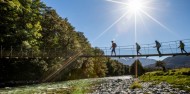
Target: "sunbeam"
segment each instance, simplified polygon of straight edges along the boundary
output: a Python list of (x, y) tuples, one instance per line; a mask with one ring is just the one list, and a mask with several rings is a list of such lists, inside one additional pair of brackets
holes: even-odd
[(142, 10), (140, 11), (147, 16), (155, 22), (167, 30), (167, 31), (172, 32), (169, 28), (164, 25), (156, 19), (150, 15), (146, 12)]
[(159, 21), (146, 12), (142, 10), (140, 11), (148, 17), (155, 22), (168, 31), (177, 37), (179, 37), (177, 34), (164, 25)]
[(135, 31), (135, 42), (137, 42), (137, 32), (136, 19), (136, 12), (135, 15), (135, 29), (134, 27)]
[(116, 24), (124, 17), (127, 15), (127, 12), (125, 13), (113, 23), (107, 28), (99, 35), (92, 41), (92, 43), (96, 41), (98, 39), (105, 33), (109, 30)]
[[(145, 21), (142, 16), (143, 15), (139, 15), (139, 19), (140, 18), (144, 28), (145, 29), (147, 29), (145, 25), (146, 25), (145, 22)], [(147, 30), (145, 30), (145, 31), (146, 31)]]
[[(136, 29), (138, 29), (137, 27), (139, 26), (137, 26), (139, 22), (138, 19), (140, 15), (141, 22), (145, 28), (146, 23), (144, 22), (146, 22), (143, 17), (143, 15), (144, 15), (166, 30), (175, 35), (178, 37), (177, 34), (176, 34), (166, 26), (152, 16), (151, 15), (151, 11), (158, 9), (154, 6), (153, 5), (157, 4), (153, 2), (155, 0), (120, 0), (122, 1), (116, 0), (105, 0), (112, 3), (121, 4), (119, 5), (124, 5), (121, 9), (125, 11), (121, 11), (125, 13), (120, 17), (113, 23), (101, 33), (92, 41), (92, 43), (99, 39), (102, 36), (108, 31), (115, 25), (120, 21), (123, 19), (121, 18), (127, 17), (127, 18), (131, 16), (134, 17), (134, 21), (130, 22), (128, 19), (128, 23), (134, 23), (134, 42), (137, 42), (137, 37), (138, 37), (137, 35), (139, 30)], [(148, 31), (147, 29), (146, 31)], [(132, 19), (133, 21), (133, 18)]]
[(127, 5), (127, 4), (122, 2), (111, 0), (105, 0), (107, 1), (120, 4)]

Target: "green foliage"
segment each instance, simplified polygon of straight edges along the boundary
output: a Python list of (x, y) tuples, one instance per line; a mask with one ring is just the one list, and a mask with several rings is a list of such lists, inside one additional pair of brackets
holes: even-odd
[(166, 66), (165, 62), (161, 61), (157, 61), (155, 66), (158, 67), (162, 67), (164, 72), (166, 72), (165, 64)]
[(186, 75), (190, 76), (190, 71), (186, 72), (182, 72), (182, 75)]
[(137, 63), (138, 76), (139, 76), (145, 73), (145, 71), (140, 61), (139, 60), (135, 60), (135, 62), (131, 65), (130, 69), (130, 73), (133, 75), (135, 75), (136, 63)]
[[(32, 48), (38, 45), (39, 44), (38, 39), (43, 35), (39, 34), (42, 29), (40, 23), (41, 16), (39, 8), (40, 5), (39, 0), (35, 0), (31, 1), (30, 0), (26, 1), (15, 0), (11, 1), (1, 1), (0, 4), (2, 6), (0, 9), (1, 15), (0, 13), (1, 20), (0, 27), (1, 31), (0, 35), (1, 35), (0, 43), (5, 47), (15, 46), (14, 47), (22, 45), (23, 41), (27, 41), (28, 43)], [(33, 49), (36, 50), (38, 49)]]
[(109, 62), (107, 62), (108, 73), (106, 74), (109, 76), (115, 76), (124, 75), (128, 75), (129, 73), (129, 66), (125, 65), (122, 65), (124, 64), (117, 62), (119, 61), (113, 60), (109, 60)]
[(47, 94), (53, 94), (51, 93), (60, 94), (85, 94), (93, 92), (91, 91), (91, 87), (92, 87), (97, 84), (101, 82), (102, 81), (98, 81), (93, 79), (86, 79), (82, 80), (76, 80), (60, 82), (46, 83), (38, 84), (34, 85), (30, 85), (19, 87), (15, 87), (17, 88), (12, 87), (11, 89), (0, 89), (0, 93), (7, 94), (11, 92), (11, 93), (18, 94), (39, 94), (37, 93), (42, 94), (40, 93)]
[(166, 72), (161, 71), (149, 72), (144, 75), (140, 76), (139, 78), (143, 81), (155, 81), (160, 82), (165, 81), (169, 83), (174, 85), (175, 86), (179, 88), (188, 90), (187, 85), (189, 88), (190, 84), (190, 76), (188, 75), (183, 75), (183, 73), (188, 73), (190, 70), (190, 68), (184, 68), (180, 69), (176, 69), (170, 70)]
[(2, 81), (7, 81), (11, 80), (13, 81), (17, 81), (21, 80), (22, 81), (35, 80), (35, 81), (39, 79), (44, 72), (47, 71), (48, 67), (47, 68), (47, 63), (43, 60), (36, 59), (32, 60), (11, 60), (3, 59), (5, 60), (1, 60), (0, 67), (1, 71), (0, 72), (1, 77), (0, 78)]
[[(98, 55), (102, 55), (105, 53), (98, 48), (92, 48), (88, 40), (84, 35), (83, 32), (76, 31), (74, 27), (70, 24), (67, 18), (61, 18), (54, 9), (47, 6), (38, 0), (0, 0), (0, 19), (1, 17), (0, 26), (0, 45), (7, 50), (10, 50), (11, 46), (16, 48), (13, 50), (20, 50), (20, 48), (27, 51), (33, 51), (33, 53), (38, 55), (42, 54), (46, 54), (48, 53), (43, 53), (44, 49), (49, 51), (50, 53), (58, 49), (62, 49), (62, 52), (56, 52), (64, 57), (60, 58), (42, 59), (22, 59), (4, 60), (0, 60), (0, 81), (14, 81), (25, 80), (23, 81), (33, 80), (38, 81), (44, 77), (62, 68), (62, 66), (68, 58), (77, 52), (81, 51), (85, 54)], [(128, 74), (129, 67), (118, 62), (119, 61), (110, 60), (104, 57), (102, 58), (81, 58), (74, 62), (74, 64), (69, 66), (67, 70), (72, 70), (70, 71), (60, 71), (58, 76), (55, 77), (56, 80), (61, 80), (74, 79), (94, 77), (102, 77), (115, 75), (123, 75)]]
[[(35, 78), (35, 80), (39, 80), (40, 77), (44, 77), (41, 75), (47, 75), (55, 71), (61, 67), (61, 65), (69, 56), (78, 51), (85, 49), (84, 53), (88, 53), (93, 52), (94, 49), (91, 47), (87, 39), (82, 32), (77, 32), (73, 26), (69, 23), (67, 18), (62, 18), (57, 14), (55, 10), (54, 10), (42, 3), (38, 0), (15, 0), (9, 1), (5, 0), (1, 0), (0, 3), (1, 6), (0, 9), (1, 14), (0, 15), (1, 20), (0, 25), (0, 45), (8, 50), (12, 47), (16, 47), (20, 49), (21, 47), (25, 50), (32, 50), (36, 54), (42, 54), (44, 49), (48, 50), (52, 53), (52, 49), (57, 48), (62, 49), (64, 53), (59, 53), (66, 57), (60, 59), (56, 58), (53, 59), (35, 60), (30, 59), (26, 60), (21, 59), (8, 61), (6, 60), (1, 60), (2, 67), (3, 71), (0, 71), (1, 75), (0, 79), (5, 80), (13, 80), (18, 79), (22, 80), (22, 77), (26, 75), (25, 80)], [(85, 62), (83, 66), (88, 65), (85, 69), (81, 70), (83, 73), (83, 75), (95, 75), (93, 70), (95, 65), (95, 60), (92, 59)], [(103, 66), (102, 71), (100, 67), (99, 76), (105, 76)], [(99, 65), (105, 66), (105, 64), (101, 64)], [(12, 69), (8, 67), (13, 67)], [(16, 48), (13, 50), (17, 50)], [(30, 68), (27, 67), (30, 66)]]
[(132, 83), (130, 87), (131, 89), (142, 88), (142, 85), (137, 81), (136, 81)]

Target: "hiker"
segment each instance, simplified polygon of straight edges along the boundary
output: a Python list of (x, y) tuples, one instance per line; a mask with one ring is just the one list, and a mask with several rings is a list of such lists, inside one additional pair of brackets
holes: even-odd
[(116, 43), (113, 42), (115, 41), (111, 41), (112, 45), (110, 49), (112, 49), (111, 53), (111, 57), (114, 52), (115, 56), (116, 56), (115, 48), (117, 47)]
[(137, 55), (141, 55), (141, 53), (139, 52), (141, 48), (139, 44), (137, 43), (136, 42), (136, 47)]
[(182, 54), (184, 50), (185, 53), (187, 53), (184, 48), (185, 46), (185, 44), (181, 41), (180, 40), (180, 44), (178, 48), (182, 49), (181, 50), (181, 52)]
[(156, 47), (159, 54), (161, 57), (161, 53), (160, 50), (161, 44), (156, 40), (155, 39), (156, 46), (154, 47)]

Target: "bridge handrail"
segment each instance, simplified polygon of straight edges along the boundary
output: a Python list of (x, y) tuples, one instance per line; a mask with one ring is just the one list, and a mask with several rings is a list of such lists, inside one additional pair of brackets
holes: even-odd
[[(3, 45), (0, 45), (0, 56), (1, 58), (7, 56), (5, 57), (10, 57), (14, 56), (23, 57), (27, 56), (34, 57), (34, 56), (39, 57), (58, 56), (64, 57), (63, 54), (64, 53), (75, 53), (73, 52), (67, 52), (67, 49), (66, 49), (62, 47), (42, 47), (39, 49), (37, 51), (31, 48), (27, 48), (23, 46), (19, 46), (13, 47), (14, 46), (7, 47), (3, 47)], [(180, 53), (181, 49), (180, 51), (179, 45), (179, 41), (183, 41), (185, 44), (185, 50), (186, 48), (188, 53), (190, 49), (190, 39), (185, 39), (183, 40), (178, 40), (166, 42), (161, 42), (162, 47), (161, 45), (160, 51), (163, 53)], [(128, 53), (135, 54), (136, 54), (136, 45), (128, 45), (126, 46), (118, 46), (116, 49), (116, 51), (120, 54), (126, 54), (126, 50)], [(155, 47), (155, 43), (150, 43), (152, 44), (140, 44), (141, 47), (140, 52), (142, 52), (144, 54), (157, 53), (157, 51)], [(110, 54), (111, 50), (110, 47), (96, 47), (100, 49), (105, 53), (103, 54), (108, 54), (108, 51)]]

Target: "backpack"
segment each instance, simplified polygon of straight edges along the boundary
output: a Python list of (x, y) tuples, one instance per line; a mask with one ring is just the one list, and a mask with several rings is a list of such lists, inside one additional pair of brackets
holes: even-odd
[(113, 43), (113, 47), (115, 47), (116, 49), (117, 45), (116, 43), (115, 43)]
[(142, 48), (138, 45), (137, 44), (137, 49), (141, 49)]
[(182, 43), (183, 46), (186, 46), (184, 45), (186, 44)]
[(157, 46), (160, 47), (161, 47), (161, 45), (158, 41), (157, 43)]
[(185, 44), (183, 43), (181, 43), (180, 47), (181, 45), (181, 48), (184, 48)]
[(137, 49), (141, 49), (140, 45), (138, 44), (136, 45)]

